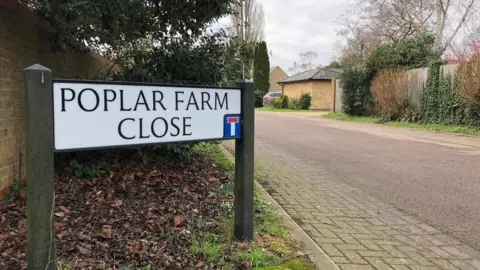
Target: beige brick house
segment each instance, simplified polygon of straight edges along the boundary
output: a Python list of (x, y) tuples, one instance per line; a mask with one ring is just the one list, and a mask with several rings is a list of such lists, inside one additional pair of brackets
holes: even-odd
[(317, 68), (311, 70), (305, 71), (282, 80), (278, 83), (282, 86), (282, 92), (290, 98), (294, 98), (298, 99), (302, 93), (310, 93), (312, 97), (311, 105), (311, 109), (322, 110), (334, 110), (335, 96), (335, 78), (343, 72), (341, 69), (327, 68)]
[(288, 74), (282, 69), (278, 66), (277, 66), (270, 68), (269, 81), (270, 79), (270, 87), (269, 91), (272, 92), (280, 92), (282, 91), (282, 87), (278, 82), (287, 78), (288, 78)]

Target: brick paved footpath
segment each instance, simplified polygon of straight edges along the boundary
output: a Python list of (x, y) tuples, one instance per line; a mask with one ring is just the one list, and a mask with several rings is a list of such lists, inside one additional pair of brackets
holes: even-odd
[[(368, 194), (337, 179), (319, 168), (297, 159), (280, 149), (275, 148), (260, 140), (256, 140), (255, 164), (256, 172), (261, 184), (284, 209), (329, 256), (342, 269), (480, 269), (480, 256), (479, 252), (413, 217), (400, 211), (391, 205), (384, 203)], [(229, 150), (233, 149), (233, 141), (223, 143)]]

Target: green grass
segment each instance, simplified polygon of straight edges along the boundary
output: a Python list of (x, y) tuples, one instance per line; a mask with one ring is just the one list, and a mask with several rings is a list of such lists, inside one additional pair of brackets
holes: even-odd
[[(269, 267), (264, 269), (280, 270), (281, 269), (304, 270), (317, 269), (312, 264), (304, 260), (293, 260), (289, 259), (299, 248), (298, 244), (295, 240), (281, 224), (281, 218), (270, 209), (267, 203), (262, 198), (255, 197), (254, 205), (255, 209), (254, 222), (254, 228), (255, 238), (253, 243), (248, 244), (236, 243), (233, 239), (233, 205), (229, 204), (224, 211), (224, 218), (222, 222), (222, 227), (219, 234), (207, 233), (200, 237), (190, 239), (191, 243), (190, 252), (198, 254), (207, 262), (214, 262), (222, 265), (222, 269), (237, 269), (239, 265), (246, 264), (254, 268)], [(234, 171), (234, 163), (223, 153), (218, 145), (213, 143), (201, 143), (194, 147), (201, 157), (212, 158), (215, 164), (229, 173), (231, 179), (233, 179)], [(224, 195), (233, 195), (233, 183), (229, 183), (217, 191)], [(238, 245), (244, 245), (241, 249)]]
[[(480, 136), (480, 129), (476, 128), (469, 127), (455, 126), (440, 124), (428, 124), (412, 123), (404, 122), (390, 121), (382, 123), (389, 126), (407, 128), (436, 132), (441, 133), (449, 133), (469, 135), (476, 136)], [(348, 115), (336, 113), (329, 113), (322, 116), (324, 118), (338, 120), (360, 122), (376, 123), (381, 119), (378, 117), (348, 116)]]
[(285, 109), (280, 109), (274, 108), (271, 106), (266, 106), (258, 108), (255, 109), (259, 111), (272, 112), (313, 112), (310, 110), (303, 110)]
[(257, 268), (257, 270), (313, 270), (317, 269), (316, 267), (310, 264), (306, 264), (304, 260), (302, 259), (295, 259), (283, 264), (275, 266), (270, 266), (262, 268)]
[(345, 115), (347, 114), (332, 113), (328, 113), (321, 116), (324, 118), (336, 120), (348, 121), (363, 122), (374, 123), (380, 120), (380, 118), (374, 117), (353, 116)]

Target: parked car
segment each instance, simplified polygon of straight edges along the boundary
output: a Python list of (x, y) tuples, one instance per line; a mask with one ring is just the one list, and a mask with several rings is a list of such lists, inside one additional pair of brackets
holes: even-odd
[(274, 101), (282, 96), (282, 92), (268, 92), (263, 98), (263, 105), (269, 105), (273, 104)]

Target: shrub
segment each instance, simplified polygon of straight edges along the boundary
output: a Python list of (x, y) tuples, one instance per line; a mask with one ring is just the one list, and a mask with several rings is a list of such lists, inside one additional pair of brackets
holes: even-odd
[(308, 93), (302, 93), (298, 101), (299, 105), (299, 108), (303, 110), (308, 110), (310, 108), (311, 104), (311, 94), (307, 92)]
[(406, 113), (410, 106), (409, 99), (409, 80), (407, 71), (403, 70), (398, 70), (390, 69), (380, 71), (374, 79), (370, 90), (372, 94), (375, 106), (375, 109), (378, 114), (391, 120), (397, 120), (403, 116)]
[(480, 103), (480, 56), (475, 56), (468, 62), (463, 62), (458, 69), (458, 73), (460, 85), (461, 94), (466, 100), (477, 103)]
[(425, 67), (432, 61), (440, 59), (439, 55), (437, 54), (434, 46), (435, 42), (435, 39), (433, 35), (425, 34), (427, 35), (421, 35), (417, 37), (407, 39), (401, 42), (390, 44), (382, 44), (377, 46), (372, 52), (367, 61), (367, 68), (375, 73), (383, 69), (389, 69), (406, 68), (410, 69), (415, 68)]
[(288, 96), (284, 95), (283, 95), (273, 103), (273, 107), (279, 109), (284, 109), (288, 108)]
[(340, 77), (341, 78), (340, 85), (343, 89), (342, 102), (342, 109), (346, 114), (351, 115), (355, 115), (359, 116), (368, 114), (370, 112), (372, 105), (372, 98), (370, 90), (370, 87), (372, 75), (367, 69), (363, 68), (354, 67), (345, 70)]
[(300, 109), (300, 106), (299, 99), (291, 98), (293, 99), (290, 99), (288, 103), (288, 107), (289, 109), (298, 110)]
[(450, 125), (456, 125), (480, 127), (480, 104), (474, 102), (463, 97), (461, 87), (460, 74), (452, 75), (445, 75), (441, 67), (441, 63), (433, 63), (429, 69), (427, 82), (427, 86), (422, 98), (421, 121), (425, 123), (440, 123)]
[(263, 98), (265, 94), (265, 93), (262, 92), (258, 90), (256, 90), (255, 93), (255, 107), (263, 107)]

